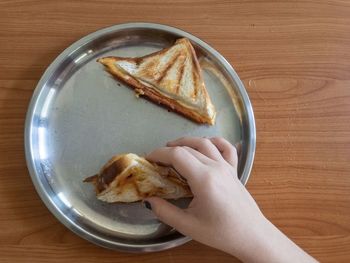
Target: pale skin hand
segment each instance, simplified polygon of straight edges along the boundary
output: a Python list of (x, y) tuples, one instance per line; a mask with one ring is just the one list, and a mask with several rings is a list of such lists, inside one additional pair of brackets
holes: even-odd
[(231, 254), (246, 262), (317, 262), (289, 239), (264, 217), (254, 200), (239, 180), (237, 176), (237, 151), (229, 142), (222, 138), (213, 138), (209, 139), (193, 137), (185, 137), (168, 143), (166, 147), (156, 149), (146, 157), (150, 161), (173, 166), (188, 182), (193, 193), (194, 197), (187, 209), (181, 209), (160, 198), (152, 197), (145, 200), (150, 203), (153, 211), (160, 220), (176, 229), (180, 232), (200, 242)]

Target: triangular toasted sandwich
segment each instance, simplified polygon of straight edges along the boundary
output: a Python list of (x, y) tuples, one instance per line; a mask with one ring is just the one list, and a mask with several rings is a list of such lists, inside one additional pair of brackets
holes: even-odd
[(177, 40), (173, 46), (145, 56), (136, 58), (116, 57), (106, 57), (98, 59), (98, 62), (102, 63), (112, 75), (123, 81), (133, 88), (138, 95), (143, 95), (155, 102), (163, 105), (199, 123), (214, 124), (216, 112), (206, 89), (202, 76), (200, 67), (194, 50), (189, 40), (185, 38)]
[(129, 153), (115, 156), (104, 165), (98, 174), (85, 179), (84, 182), (90, 182), (94, 184), (97, 198), (108, 203), (123, 202), (127, 203), (139, 201), (151, 196), (156, 196), (167, 199), (175, 199), (193, 196), (187, 183), (173, 168), (157, 165), (149, 162), (145, 159), (134, 154)]

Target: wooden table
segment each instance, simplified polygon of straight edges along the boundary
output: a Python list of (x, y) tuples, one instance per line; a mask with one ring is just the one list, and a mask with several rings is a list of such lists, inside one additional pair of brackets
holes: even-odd
[(185, 1), (89, 1), (12, 1), (0, 0), (0, 254), (0, 262), (202, 262), (234, 262), (232, 257), (193, 241), (175, 249), (154, 254), (138, 255), (115, 252), (95, 246), (75, 235), (62, 225), (46, 208), (35, 191), (27, 171), (23, 148), (23, 132), (26, 109), (37, 82), (50, 62), (65, 48), (80, 37), (103, 27), (129, 21), (142, 21), (163, 23), (178, 27), (190, 32), (209, 43), (228, 59), (243, 80), (253, 104), (257, 127), (257, 144), (256, 159), (248, 188), (268, 218), (304, 249), (323, 262), (350, 262), (350, 1)]

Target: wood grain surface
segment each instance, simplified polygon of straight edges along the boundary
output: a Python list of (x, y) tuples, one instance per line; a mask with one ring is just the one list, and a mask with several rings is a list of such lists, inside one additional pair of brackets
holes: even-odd
[(97, 247), (75, 235), (62, 225), (47, 209), (37, 195), (29, 177), (25, 162), (23, 141), (24, 121), (27, 107), (35, 86), (45, 69), (62, 50), (81, 37), (100, 28), (115, 24), (132, 21), (158, 22), (181, 28), (203, 39), (223, 54), (234, 67), (244, 82), (254, 108), (257, 127), (257, 144), (256, 159), (248, 188), (267, 217), (298, 244), (322, 262), (350, 262), (350, 1), (345, 1), (167, 1), (89, 1), (42, 1), (0, 0), (0, 262), (173, 262), (236, 262), (232, 257), (193, 241), (180, 247), (167, 251), (143, 255), (120, 253)]

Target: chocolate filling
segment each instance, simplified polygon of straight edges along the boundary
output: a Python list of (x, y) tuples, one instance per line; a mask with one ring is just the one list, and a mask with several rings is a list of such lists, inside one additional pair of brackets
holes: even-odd
[(99, 177), (98, 176), (97, 188), (99, 192), (103, 191), (116, 177), (118, 175), (123, 171), (125, 167), (122, 164), (123, 160), (121, 159), (119, 159), (115, 161), (114, 162), (103, 169)]

